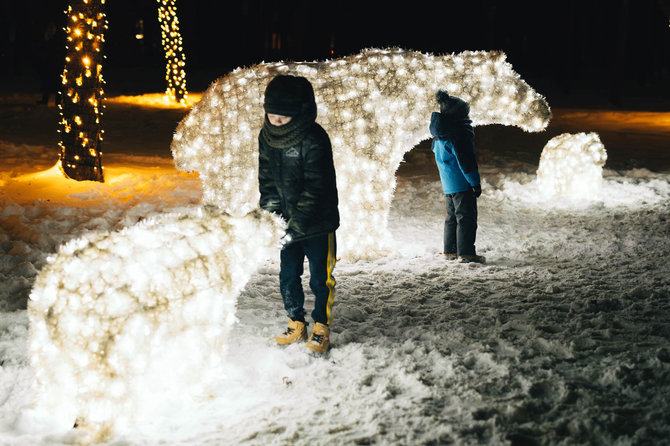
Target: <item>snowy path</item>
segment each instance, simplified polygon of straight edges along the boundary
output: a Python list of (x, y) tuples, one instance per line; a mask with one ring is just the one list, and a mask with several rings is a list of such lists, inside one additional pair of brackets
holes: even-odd
[[(614, 211), (595, 216), (551, 213), (540, 210), (483, 212), (482, 240), (491, 261), (486, 267), (446, 262), (424, 245), (416, 254), (338, 267), (338, 320), (334, 325), (336, 348), (327, 364), (308, 364), (290, 371), (293, 356), (283, 360), (292, 383), (289, 400), (269, 410), (274, 428), (255, 431), (260, 443), (297, 437), (309, 444), (327, 431), (335, 442), (421, 444), (454, 442), (460, 444), (562, 444), (590, 444), (639, 443), (668, 436), (666, 414), (670, 383), (670, 308), (667, 258), (670, 253), (667, 205), (657, 212)], [(271, 277), (258, 276), (240, 299), (240, 327), (253, 327), (245, 336), (255, 336), (258, 300), (270, 293), (280, 302)], [(399, 238), (405, 227), (421, 226), (421, 222), (394, 213), (393, 220), (399, 242), (416, 243), (417, 237)], [(416, 204), (416, 190), (398, 190), (397, 196), (407, 195)], [(439, 245), (439, 229), (423, 236)], [(314, 405), (323, 411), (315, 428)], [(645, 230), (630, 233), (641, 225)], [(278, 308), (274, 316), (283, 317)]]
[[(482, 175), (486, 182), (479, 206), (478, 250), (488, 258), (486, 266), (446, 262), (440, 255), (443, 206), (439, 185), (427, 152), (416, 150), (402, 167), (388, 225), (397, 242), (396, 253), (381, 259), (338, 264), (333, 346), (326, 359), (310, 358), (299, 345), (280, 350), (267, 339), (284, 328), (285, 321), (278, 289), (278, 264), (270, 260), (253, 276), (238, 301), (237, 322), (226, 352), (226, 370), (205, 400), (187, 406), (174, 394), (162, 413), (148, 413), (141, 432), (123, 433), (109, 441), (110, 445), (426, 444), (593, 445), (666, 444), (670, 435), (670, 267), (670, 171), (605, 170), (604, 199), (592, 204), (540, 202), (534, 184), (534, 166), (513, 155), (514, 145), (498, 139), (502, 151), (483, 150)], [(120, 229), (150, 215), (197, 204), (200, 192), (198, 180), (172, 170), (164, 156), (109, 158), (110, 178), (120, 179), (105, 186), (91, 186), (50, 202), (12, 195), (17, 176), (33, 171), (35, 163), (47, 166), (54, 150), (45, 146), (19, 146), (3, 143), (0, 204), (0, 423), (0, 444), (9, 446), (73, 444), (76, 434), (40, 431), (20, 417), (30, 400), (30, 369), (26, 349), (29, 326), (24, 304), (36, 273), (59, 244), (88, 231)]]

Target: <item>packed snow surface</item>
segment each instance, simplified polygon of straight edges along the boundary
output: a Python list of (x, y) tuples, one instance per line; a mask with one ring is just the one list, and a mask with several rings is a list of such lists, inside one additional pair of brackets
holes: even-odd
[[(607, 445), (664, 444), (670, 436), (670, 266), (670, 171), (660, 168), (603, 169), (602, 188), (598, 199), (543, 198), (537, 183), (538, 162), (524, 163), (505, 149), (505, 140), (497, 140), (493, 146), (479, 146), (484, 193), (479, 200), (478, 252), (487, 257), (486, 265), (464, 264), (445, 260), (440, 253), (445, 204), (430, 150), (421, 145), (409, 152), (400, 168), (389, 217), (389, 229), (395, 241), (391, 255), (365, 260), (339, 262), (334, 274), (337, 281), (331, 352), (324, 358), (311, 357), (301, 345), (278, 349), (268, 339), (284, 330), (287, 322), (278, 289), (278, 252), (262, 261), (237, 299), (236, 322), (228, 334), (220, 372), (200, 398), (185, 400), (179, 388), (161, 398), (168, 402), (148, 413), (139, 413), (134, 423), (106, 440), (108, 445), (427, 444), (498, 444)], [(33, 370), (29, 364), (27, 300), (38, 273), (67, 241), (120, 231), (168, 213), (190, 212), (200, 205), (202, 187), (197, 176), (177, 172), (167, 154), (139, 156), (120, 152), (104, 157), (107, 183), (68, 182), (53, 174), (55, 147), (0, 141), (0, 386), (0, 444), (50, 446), (86, 441), (86, 431), (61, 425), (33, 408)], [(151, 119), (153, 111), (139, 108), (129, 115), (134, 124)], [(135, 135), (126, 134), (129, 148)]]

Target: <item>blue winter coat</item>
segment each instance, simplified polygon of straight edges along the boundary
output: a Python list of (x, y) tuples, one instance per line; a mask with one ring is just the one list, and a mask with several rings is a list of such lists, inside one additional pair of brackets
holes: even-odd
[(431, 114), (430, 133), (434, 138), (432, 146), (440, 176), (444, 194), (451, 194), (471, 190), (472, 187), (480, 184), (480, 179), (474, 146), (474, 132), (471, 125), (471, 120), (464, 116), (456, 116), (435, 112)]

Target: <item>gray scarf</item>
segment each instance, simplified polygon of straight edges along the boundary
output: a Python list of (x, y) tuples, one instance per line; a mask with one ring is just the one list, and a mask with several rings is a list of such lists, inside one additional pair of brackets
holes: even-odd
[(308, 130), (315, 121), (317, 113), (316, 105), (314, 104), (300, 114), (292, 118), (290, 122), (281, 126), (275, 126), (270, 123), (266, 113), (263, 127), (261, 130), (261, 136), (265, 143), (272, 147), (280, 149), (285, 149), (295, 145), (301, 141), (305, 136)]

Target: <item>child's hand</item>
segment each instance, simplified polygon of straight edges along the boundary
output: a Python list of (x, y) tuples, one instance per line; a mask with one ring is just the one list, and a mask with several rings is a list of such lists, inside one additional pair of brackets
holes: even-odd
[(481, 185), (479, 184), (472, 187), (472, 189), (473, 193), (476, 198), (480, 196), (482, 192)]
[(282, 249), (291, 243), (293, 239), (292, 235), (287, 231), (280, 239), (280, 244), (282, 248)]

